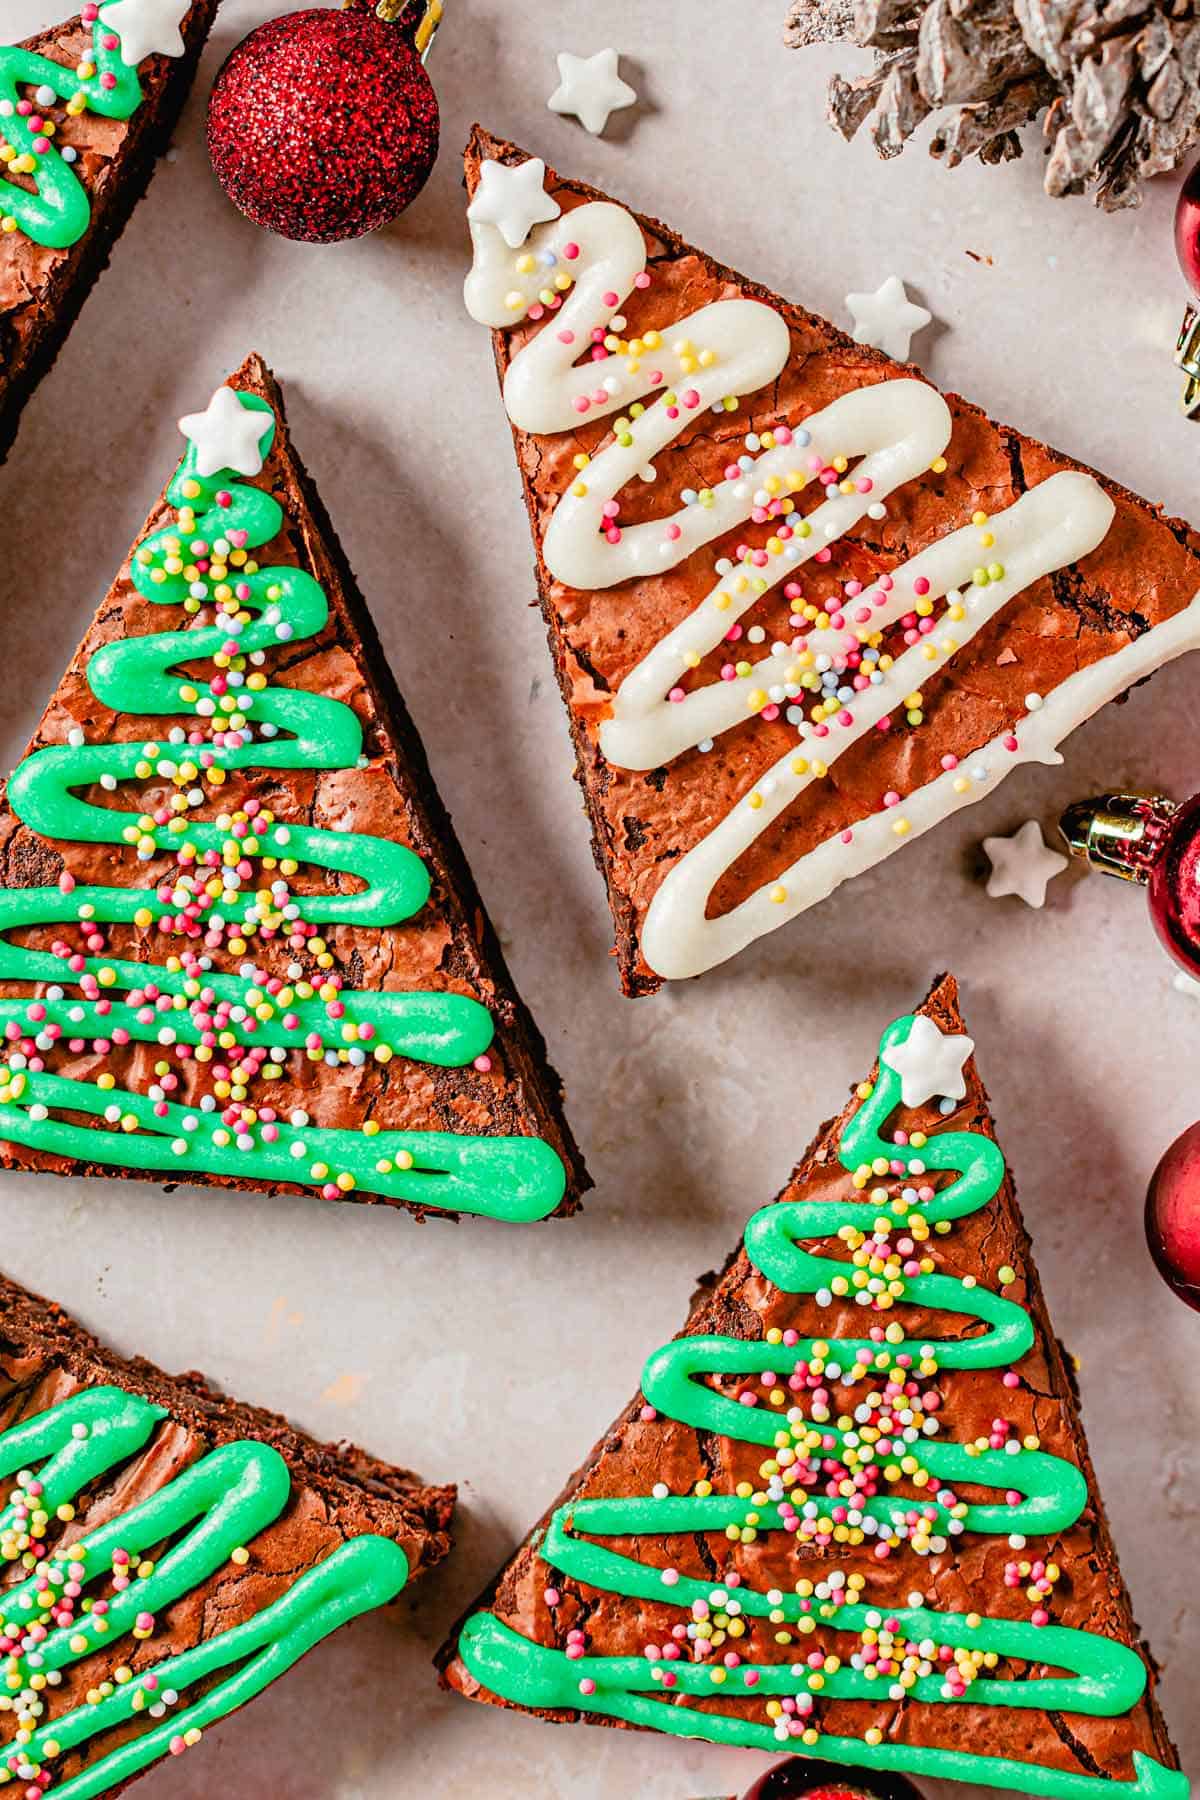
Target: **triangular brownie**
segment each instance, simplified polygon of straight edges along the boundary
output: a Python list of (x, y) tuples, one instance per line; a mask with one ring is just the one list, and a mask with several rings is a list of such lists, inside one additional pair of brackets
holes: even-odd
[(5, 1035), (0, 1078), (0, 1160), (11, 1167), (131, 1175), (402, 1204), (415, 1212), (484, 1213), (518, 1221), (573, 1210), (584, 1177), (541, 1040), (517, 995), (346, 559), (288, 436), (278, 386), (255, 356), (198, 412), (180, 420), (187, 452), (97, 614), (0, 803), (0, 1016)]
[(1067, 1363), (1053, 1330), (950, 977), (919, 1008), (884, 1031), (878, 1065), (840, 1117), (822, 1130), (778, 1200), (755, 1214), (721, 1275), (709, 1278), (680, 1337), (647, 1359), (640, 1391), (441, 1655), (446, 1682), (467, 1695), (560, 1718), (633, 1726), (771, 1751), (779, 1743), (834, 1761), (1083, 1800), (1114, 1782), (1186, 1800), (1100, 1502)]
[(571, 724), (597, 861), (608, 885), (623, 988), (635, 995), (714, 966), (992, 788), (1022, 761), (1057, 761), (1056, 745), (1084, 718), (1200, 638), (1200, 537), (1128, 493), (984, 414), (686, 244), (677, 235), (475, 129), (466, 157), (474, 256), (465, 301), (493, 336), (537, 550), (538, 587)]
[(220, 2), (213, 0), (106, 0), (21, 43), (0, 46), (0, 149), (5, 157), (0, 189), (0, 461), (11, 445), (23, 406), (50, 367), (150, 178), (156, 158), (166, 150)]
[(0, 1718), (0, 1778), (14, 1798), (48, 1791), (65, 1800), (111, 1797), (160, 1759), (190, 1751), (209, 1727), (260, 1693), (339, 1626), (383, 1604), (448, 1553), (455, 1493), (349, 1446), (318, 1443), (277, 1415), (219, 1395), (197, 1374), (171, 1378), (146, 1360), (118, 1358), (60, 1309), (0, 1277), (0, 1559), (6, 1578), (0, 1601), (0, 1659), (7, 1701)]

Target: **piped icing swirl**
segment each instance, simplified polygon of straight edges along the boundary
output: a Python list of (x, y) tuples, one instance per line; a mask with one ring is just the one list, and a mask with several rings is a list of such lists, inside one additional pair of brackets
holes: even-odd
[[(20, 232), (44, 248), (67, 249), (85, 236), (91, 221), (91, 201), (75, 170), (76, 150), (59, 142), (63, 123), (52, 116), (64, 104), (67, 120), (88, 112), (107, 120), (128, 121), (144, 99), (137, 66), (125, 62), (119, 30), (102, 16), (104, 9), (91, 2), (83, 7), (82, 21), (92, 26), (92, 49), (76, 66), (67, 66), (18, 45), (0, 45), (0, 150), (4, 151), (4, 176), (0, 181), (0, 232)], [(31, 179), (32, 189), (10, 178), (13, 174)]]
[[(670, 577), (720, 539), (707, 592), (618, 678), (605, 716), (587, 724), (605, 760), (618, 770), (658, 771), (760, 718), (796, 726), (796, 743), (748, 785), (732, 751), (727, 783), (694, 808), (704, 835), (660, 857), (640, 930), (641, 957), (657, 977), (692, 977), (722, 962), (993, 788), (1021, 762), (1057, 763), (1060, 740), (1107, 701), (1200, 640), (1200, 605), (1195, 604), (1025, 701), (1024, 714), (985, 744), (955, 735), (938, 773), (905, 793), (886, 791), (873, 809), (815, 844), (730, 907), (713, 906), (719, 889), (797, 802), (839, 776), (838, 760), (875, 734), (922, 724), (923, 687), (954, 676), (965, 652), (1033, 582), (1084, 559), (1107, 535), (1115, 507), (1097, 481), (1079, 469), (1052, 473), (1003, 510), (947, 522), (947, 534), (889, 571), (848, 571), (834, 600), (813, 599), (823, 569), (865, 522), (885, 519), (890, 496), (945, 465), (952, 415), (936, 389), (908, 377), (868, 381), (819, 409), (779, 421), (777, 387), (792, 354), (788, 326), (774, 306), (744, 297), (721, 298), (664, 325), (643, 323), (655, 279), (640, 224), (620, 205), (591, 200), (533, 227), (516, 249), (484, 209), (472, 207), (473, 264), (464, 289), (470, 315), (495, 329), (535, 324), (507, 365), (503, 399), (515, 427), (551, 438), (611, 417), (612, 437), (574, 457), (575, 475), (553, 501), (543, 532), (543, 561), (557, 583), (586, 592), (627, 586), (635, 600), (662, 581), (665, 617), (675, 616)], [(650, 519), (644, 493), (661, 479), (657, 461), (689, 430), (688, 487)], [(768, 635), (753, 616), (784, 596), (788, 623), (763, 655), (753, 647)], [(736, 455), (723, 419), (751, 397), (759, 408)], [(489, 164), (502, 176), (528, 165)]]
[[(901, 1102), (902, 1077), (885, 1058), (908, 1043), (914, 1017), (897, 1019), (881, 1038), (879, 1074), (842, 1134), (838, 1155), (864, 1200), (784, 1200), (755, 1213), (745, 1230), (745, 1253), (769, 1293), (813, 1296), (820, 1307), (861, 1306), (872, 1328), (859, 1337), (805, 1338), (774, 1326), (761, 1339), (685, 1334), (651, 1356), (643, 1371), (644, 1418), (685, 1425), (705, 1437), (764, 1449), (759, 1486), (719, 1494), (706, 1478), (692, 1492), (588, 1495), (559, 1506), (534, 1548), (549, 1572), (548, 1609), (569, 1603), (553, 1584), (562, 1575), (583, 1591), (564, 1649), (535, 1641), (488, 1611), (470, 1618), (458, 1642), (464, 1667), (485, 1689), (520, 1706), (597, 1715), (672, 1734), (768, 1750), (783, 1742), (838, 1763), (974, 1782), (1067, 1800), (1093, 1794), (1112, 1780), (1021, 1759), (923, 1743), (918, 1708), (958, 1704), (1113, 1718), (1134, 1708), (1146, 1689), (1147, 1668), (1135, 1649), (1099, 1633), (1053, 1624), (1049, 1609), (1058, 1576), (1053, 1547), (1088, 1507), (1088, 1484), (1076, 1464), (993, 1425), (991, 1441), (952, 1442), (953, 1410), (943, 1424), (938, 1372), (1017, 1368), (1036, 1340), (1026, 1308), (968, 1276), (940, 1272), (922, 1248), (991, 1203), (1005, 1179), (1003, 1156), (991, 1138), (973, 1130), (886, 1132)], [(895, 1555), (942, 1556), (957, 1538), (993, 1536), (1048, 1560), (1012, 1561), (1005, 1588), (1027, 1584), (1032, 1610), (1026, 1619), (989, 1610), (981, 1592), (975, 1614), (935, 1609), (918, 1589), (897, 1604), (892, 1581), (872, 1595), (872, 1576), (839, 1568), (839, 1551), (858, 1564), (865, 1549), (882, 1567)], [(607, 1655), (591, 1641), (589, 1593), (623, 1595), (640, 1607), (643, 1655)], [(873, 1725), (858, 1737), (822, 1728), (826, 1702), (887, 1700), (904, 1709), (904, 1728), (886, 1737)], [(1135, 1751), (1135, 1781), (1116, 1785), (1184, 1800), (1186, 1777)], [(779, 1539), (772, 1570), (794, 1544), (794, 1587), (753, 1586), (754, 1544)], [(938, 1335), (912, 1340), (890, 1315), (901, 1304), (945, 1322)], [(699, 1556), (699, 1567), (723, 1564), (711, 1578), (675, 1568), (705, 1536), (732, 1548)], [(836, 1237), (851, 1259), (825, 1257), (807, 1246)]]
[[(167, 493), (176, 517), (144, 540), (131, 561), (132, 582), (146, 602), (179, 611), (184, 628), (104, 643), (86, 665), (89, 689), (111, 712), (175, 719), (159, 741), (87, 742), (82, 729), (26, 758), (9, 781), (8, 804), (25, 825), (48, 840), (128, 847), (131, 863), (172, 862), (151, 886), (81, 886), (65, 871), (58, 886), (0, 890), (0, 982), (42, 984), (38, 999), (0, 999), (6, 1054), (0, 1073), (0, 1138), (88, 1163), (169, 1173), (247, 1177), (340, 1198), (352, 1193), (521, 1221), (551, 1213), (565, 1192), (565, 1170), (555, 1150), (536, 1137), (383, 1129), (367, 1101), (359, 1130), (317, 1126), (303, 1109), (282, 1118), (270, 1097), (293, 1057), (346, 1078), (397, 1058), (441, 1068), (491, 1069), (492, 1014), (469, 994), (349, 987), (323, 934), (343, 925), (366, 938), (419, 913), (431, 891), (424, 862), (400, 841), (283, 819), (253, 796), (212, 821), (198, 816), (244, 771), (278, 772), (286, 806), (288, 772), (354, 770), (363, 762), (363, 728), (353, 708), (327, 694), (269, 682), (266, 658), (319, 636), (330, 614), (325, 591), (304, 568), (260, 565), (252, 553), (279, 537), (284, 512), (272, 494), (221, 469), (201, 475), (194, 441)], [(142, 1044), (162, 1051), (146, 1090), (118, 1089), (110, 1071), (88, 1081), (54, 1072), (61, 1053), (100, 1055)], [(107, 928), (142, 933), (152, 950), (146, 961), (108, 954)], [(245, 392), (239, 406), (261, 421), (260, 456), (268, 453), (276, 425), (267, 401)], [(106, 804), (107, 794), (142, 786), (144, 805), (128, 811)], [(267, 967), (271, 945), (285, 945), (293, 959), (282, 976)], [(326, 891), (304, 892), (310, 870), (329, 876)], [(26, 940), (59, 929), (47, 950)], [(186, 1076), (200, 1090), (175, 1100)]]
[[(143, 1450), (167, 1414), (163, 1408), (116, 1386), (82, 1390), (0, 1434), (0, 1480), (14, 1481), (0, 1515), (0, 1561), (29, 1573), (0, 1593), (0, 1666), (17, 1735), (0, 1748), (2, 1791), (52, 1793), (55, 1800), (96, 1800), (161, 1758), (194, 1747), (204, 1729), (258, 1694), (340, 1625), (395, 1598), (408, 1581), (408, 1561), (399, 1544), (376, 1534), (348, 1539), (253, 1616), (159, 1662), (147, 1662), (138, 1647), (152, 1648), (159, 1622), (172, 1606), (223, 1569), (239, 1572), (253, 1563), (255, 1538), (278, 1520), (290, 1501), (291, 1479), (285, 1459), (270, 1445), (251, 1440), (231, 1442), (204, 1455), (152, 1495), (80, 1532), (72, 1523), (80, 1496)], [(101, 1654), (114, 1669), (78, 1704), (56, 1711), (55, 1691), (78, 1666)], [(110, 1734), (120, 1734), (114, 1747), (93, 1756), (93, 1746)], [(61, 1760), (83, 1766), (59, 1780)]]

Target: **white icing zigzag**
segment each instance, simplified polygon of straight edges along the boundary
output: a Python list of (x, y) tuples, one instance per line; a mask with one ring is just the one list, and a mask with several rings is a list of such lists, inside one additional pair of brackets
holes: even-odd
[[(981, 569), (980, 533), (970, 524), (949, 534), (846, 603), (832, 625), (775, 645), (748, 672), (683, 691), (680, 685), (756, 602), (840, 538), (898, 488), (926, 471), (951, 439), (951, 414), (938, 392), (915, 379), (892, 379), (845, 394), (795, 429), (777, 429), (765, 448), (668, 518), (621, 527), (617, 495), (631, 482), (653, 479), (653, 460), (698, 413), (769, 386), (787, 364), (790, 335), (778, 312), (740, 297), (707, 305), (661, 332), (630, 340), (619, 308), (647, 280), (641, 229), (623, 207), (597, 201), (538, 227), (515, 257), (494, 224), (473, 220), (474, 262), (464, 288), (469, 312), (480, 322), (497, 328), (549, 314), (545, 325), (511, 362), (504, 384), (505, 407), (517, 428), (545, 436), (620, 412), (616, 435), (558, 501), (545, 533), (543, 559), (556, 580), (583, 590), (659, 576), (750, 518), (776, 532), (738, 564), (718, 562), (714, 586), (686, 620), (656, 643), (622, 683), (598, 737), (603, 754), (618, 768), (651, 770), (733, 728), (762, 707), (804, 697), (804, 677), (922, 606), (921, 633), (848, 701), (831, 723), (800, 722), (797, 743), (665, 877), (646, 914), (640, 945), (648, 966), (665, 979), (695, 975), (718, 964), (994, 786), (1021, 761), (1059, 762), (1056, 746), (1075, 726), (1144, 675), (1200, 641), (1200, 596), (1181, 614), (1057, 685), (1015, 728), (891, 807), (824, 841), (725, 915), (705, 917), (712, 890), (766, 829), (854, 743), (894, 714), (1010, 601), (1037, 578), (1083, 559), (1105, 538), (1115, 509), (1094, 478), (1075, 470), (1054, 474), (989, 521), (988, 567)], [(778, 506), (836, 460), (840, 473), (814, 511), (784, 516)], [(605, 339), (614, 355), (579, 361)]]

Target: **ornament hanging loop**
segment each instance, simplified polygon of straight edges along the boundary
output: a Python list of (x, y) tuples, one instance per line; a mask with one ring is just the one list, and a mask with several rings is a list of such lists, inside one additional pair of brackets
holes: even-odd
[[(400, 25), (411, 34), (414, 46), (423, 62), (427, 59), (444, 12), (443, 0), (373, 0), (372, 9), (381, 22)], [(358, 10), (361, 6), (362, 0), (342, 0), (344, 10)]]
[(1182, 411), (1189, 417), (1195, 418), (1200, 411), (1200, 309), (1189, 303), (1179, 334), (1174, 355), (1175, 363), (1183, 370), (1187, 378), (1180, 403)]

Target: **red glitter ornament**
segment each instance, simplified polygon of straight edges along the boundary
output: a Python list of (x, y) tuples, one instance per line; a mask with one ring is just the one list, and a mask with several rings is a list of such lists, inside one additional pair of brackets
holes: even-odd
[(1200, 794), (1180, 804), (1161, 796), (1113, 794), (1072, 805), (1062, 816), (1060, 828), (1073, 852), (1110, 875), (1146, 886), (1151, 920), (1168, 953), (1192, 976), (1200, 979)]
[(1193, 1309), (1200, 1311), (1200, 1123), (1195, 1123), (1176, 1139), (1161, 1159), (1150, 1182), (1146, 1203), (1145, 1222), (1147, 1239), (1154, 1262), (1169, 1287)]
[(744, 1800), (922, 1800), (919, 1790), (902, 1775), (890, 1773), (865, 1777), (861, 1771), (842, 1770), (840, 1766), (800, 1757), (795, 1757), (777, 1765), (763, 1775), (744, 1796)]
[(318, 6), (276, 18), (255, 29), (232, 51), (216, 78), (208, 112), (208, 148), (216, 175), (232, 202), (253, 222), (284, 237), (312, 242), (330, 242), (356, 237), (382, 226), (403, 211), (421, 190), (437, 158), (440, 110), (422, 59), (441, 7), (411, 4), (394, 21), (364, 7), (342, 10)]

